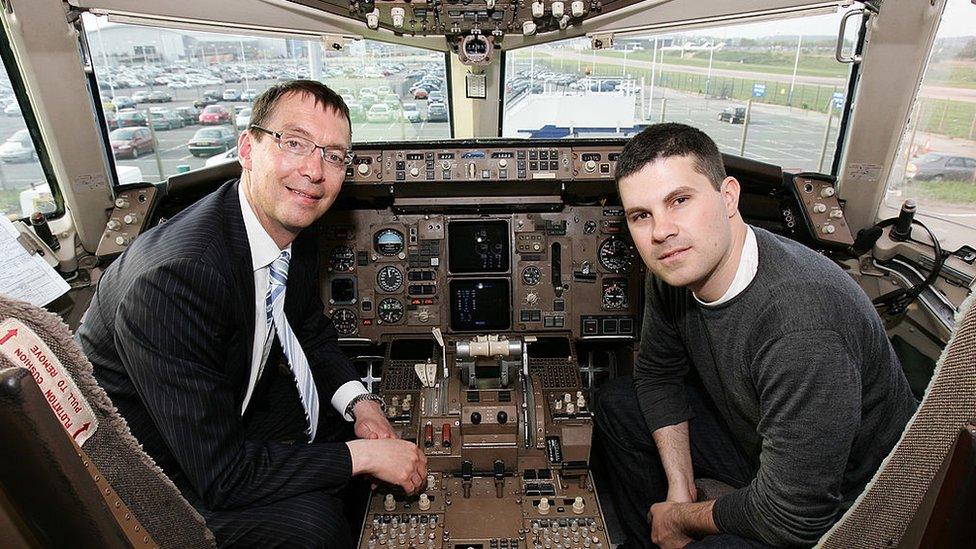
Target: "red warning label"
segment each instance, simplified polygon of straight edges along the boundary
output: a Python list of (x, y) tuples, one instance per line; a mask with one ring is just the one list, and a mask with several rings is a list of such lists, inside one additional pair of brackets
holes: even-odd
[(58, 359), (46, 344), (27, 326), (18, 320), (11, 318), (0, 324), (0, 352), (13, 363), (28, 370), (40, 389), (55, 415), (69, 434), (79, 445), (83, 445), (98, 427), (97, 420), (90, 406)]

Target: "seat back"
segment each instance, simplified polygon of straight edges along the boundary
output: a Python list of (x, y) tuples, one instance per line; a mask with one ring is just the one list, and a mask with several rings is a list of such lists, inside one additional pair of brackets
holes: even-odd
[[(946, 461), (957, 441), (961, 429), (976, 417), (976, 309), (973, 305), (976, 298), (975, 292), (960, 307), (954, 332), (943, 352), (920, 406), (906, 427), (900, 439), (864, 491), (837, 523), (819, 540), (818, 547), (829, 548), (919, 546), (915, 535), (906, 536), (908, 527), (919, 528), (926, 523), (926, 517), (920, 515), (930, 511), (930, 507), (922, 503), (936, 492), (949, 488), (941, 479), (945, 473), (946, 483), (952, 482), (945, 468)], [(976, 510), (969, 508), (969, 517), (973, 516)]]
[[(0, 358), (0, 438), (5, 448), (0, 454), (0, 515), (0, 528), (14, 529), (28, 545), (102, 547), (153, 546), (191, 548), (215, 546), (214, 539), (203, 520), (164, 473), (141, 448), (103, 390), (96, 384), (90, 364), (59, 317), (29, 304), (0, 297)], [(11, 342), (35, 350), (25, 357), (23, 349), (12, 354)], [(41, 390), (38, 385), (54, 380), (57, 388)], [(91, 421), (73, 421), (76, 412)]]

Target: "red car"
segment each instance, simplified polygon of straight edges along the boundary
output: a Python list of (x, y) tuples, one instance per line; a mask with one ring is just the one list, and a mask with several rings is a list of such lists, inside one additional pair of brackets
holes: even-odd
[(414, 92), (414, 99), (419, 100), (428, 98), (428, 90), (427, 90), (423, 88), (417, 88)]
[(113, 130), (109, 135), (109, 139), (115, 156), (118, 157), (126, 156), (134, 159), (144, 152), (148, 153), (154, 151), (154, 145), (151, 133), (148, 127), (125, 127)]
[(220, 105), (211, 105), (206, 107), (205, 107), (199, 117), (199, 122), (203, 125), (229, 123), (231, 120), (231, 116), (229, 111), (224, 107)]

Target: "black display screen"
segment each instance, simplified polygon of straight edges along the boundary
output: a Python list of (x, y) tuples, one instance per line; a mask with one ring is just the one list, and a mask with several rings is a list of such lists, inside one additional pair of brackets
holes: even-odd
[(502, 220), (494, 221), (455, 221), (448, 224), (449, 271), (454, 274), (493, 273), (504, 273), (509, 271), (510, 239), (508, 223)]
[(455, 331), (505, 330), (510, 327), (511, 309), (510, 288), (508, 279), (482, 279), (480, 280), (451, 280), (449, 285), (450, 289), (451, 329)]

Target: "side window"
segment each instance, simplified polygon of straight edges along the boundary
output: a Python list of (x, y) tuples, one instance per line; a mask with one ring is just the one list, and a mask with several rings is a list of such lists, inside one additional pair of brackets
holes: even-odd
[(971, 240), (973, 232), (958, 230), (964, 228), (976, 230), (976, 159), (976, 96), (973, 92), (976, 79), (976, 25), (976, 6), (969, 0), (947, 0), (912, 113), (903, 135), (900, 148), (890, 173), (880, 215), (884, 217), (892, 215), (907, 198), (916, 201), (919, 214), (934, 221), (957, 244)]
[(27, 217), (37, 210), (50, 215), (63, 210), (63, 204), (53, 176), (45, 172), (36, 144), (41, 141), (38, 128), (30, 125), (16, 91), (20, 81), (6, 37), (0, 26), (0, 46), (3, 69), (0, 73), (0, 214), (14, 218)]

